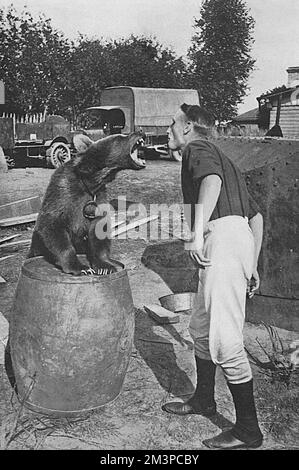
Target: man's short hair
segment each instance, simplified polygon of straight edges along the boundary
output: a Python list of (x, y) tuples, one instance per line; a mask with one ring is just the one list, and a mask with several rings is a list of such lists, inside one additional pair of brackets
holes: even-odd
[(203, 128), (210, 128), (214, 126), (215, 125), (215, 121), (214, 117), (210, 112), (203, 108), (197, 105), (189, 105), (185, 103), (180, 106), (180, 108), (189, 120), (193, 122), (196, 126), (196, 127)]

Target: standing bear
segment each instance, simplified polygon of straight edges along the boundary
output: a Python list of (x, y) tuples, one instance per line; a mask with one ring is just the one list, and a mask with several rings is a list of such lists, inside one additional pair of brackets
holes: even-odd
[[(140, 132), (135, 132), (126, 136), (119, 134), (110, 136), (94, 142), (87, 136), (82, 134), (74, 136), (73, 142), (78, 154), (71, 160), (54, 171), (45, 194), (33, 233), (31, 245), (28, 257), (44, 256), (48, 261), (60, 268), (66, 273), (76, 275), (94, 272), (99, 274), (117, 271), (123, 265), (115, 260), (110, 259), (110, 237), (96, 237), (96, 224), (103, 219), (103, 215), (97, 215), (97, 209), (98, 205), (106, 202), (106, 183), (112, 181), (120, 170), (127, 169), (139, 170), (145, 167), (145, 162), (138, 157), (139, 148), (144, 145), (144, 135)], [(77, 254), (85, 254), (88, 261), (89, 266), (81, 262)]]

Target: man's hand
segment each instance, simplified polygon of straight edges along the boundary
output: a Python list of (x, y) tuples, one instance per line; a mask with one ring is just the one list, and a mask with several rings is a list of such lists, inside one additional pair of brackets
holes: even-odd
[(196, 241), (192, 240), (188, 242), (185, 242), (185, 248), (189, 253), (189, 255), (196, 265), (200, 266), (199, 267), (204, 269), (206, 267), (211, 266), (211, 261), (203, 255), (203, 243)]
[(250, 299), (254, 296), (255, 292), (259, 289), (260, 283), (260, 278), (257, 270), (256, 267), (253, 271), (252, 276), (250, 281), (248, 281), (247, 288), (247, 295)]

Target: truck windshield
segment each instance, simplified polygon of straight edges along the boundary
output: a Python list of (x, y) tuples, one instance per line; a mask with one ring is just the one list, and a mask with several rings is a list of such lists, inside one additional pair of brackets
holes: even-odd
[(84, 129), (91, 129), (89, 130), (101, 129), (105, 131), (105, 133), (110, 134), (120, 133), (125, 126), (125, 115), (121, 109), (91, 109), (87, 110), (80, 114), (78, 121), (78, 126)]

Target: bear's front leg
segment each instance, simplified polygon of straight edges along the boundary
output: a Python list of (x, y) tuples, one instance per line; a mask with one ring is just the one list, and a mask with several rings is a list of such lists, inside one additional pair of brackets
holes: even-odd
[[(106, 222), (107, 227), (106, 232), (101, 226), (101, 230), (97, 230), (97, 224), (102, 224), (104, 219), (98, 217), (91, 221), (88, 234), (88, 248), (87, 257), (92, 269), (94, 269), (96, 273), (103, 274), (107, 274), (115, 272), (124, 269), (124, 265), (118, 261), (110, 259), (111, 240), (110, 237), (110, 221)], [(100, 234), (100, 238), (96, 236)]]
[(47, 228), (47, 232), (37, 231), (33, 232), (32, 242), (30, 250), (29, 257), (42, 255), (51, 262), (60, 267), (64, 273), (75, 275), (81, 275), (82, 271), (87, 271), (90, 267), (80, 262), (70, 237), (67, 231), (61, 229), (61, 226), (55, 229), (55, 225), (50, 228), (52, 229)]
[(81, 263), (78, 257), (74, 248), (75, 247), (69, 247), (68, 249), (63, 252), (60, 256), (60, 260), (57, 264), (62, 268), (63, 272), (74, 275), (78, 276), (79, 275), (84, 274), (89, 272), (90, 268), (88, 265)]

